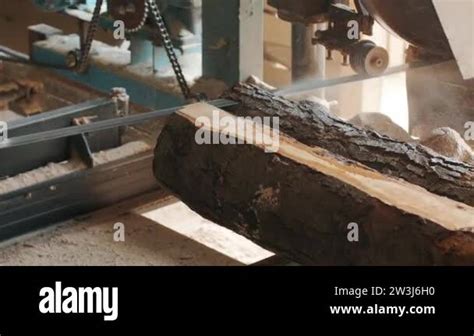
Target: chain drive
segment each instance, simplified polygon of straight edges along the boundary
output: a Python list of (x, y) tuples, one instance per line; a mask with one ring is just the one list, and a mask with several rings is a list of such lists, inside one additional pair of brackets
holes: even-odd
[(148, 3), (150, 11), (152, 15), (152, 19), (156, 26), (159, 34), (162, 41), (162, 44), (166, 52), (183, 95), (185, 99), (189, 99), (193, 97), (193, 96), (184, 76), (182, 69), (178, 61), (171, 38), (162, 15), (155, 0), (145, 0), (149, 2)]
[(88, 66), (89, 62), (90, 53), (94, 39), (95, 34), (98, 29), (99, 22), (103, 0), (97, 0), (89, 26), (84, 44), (81, 47), (81, 52), (79, 60), (76, 66), (76, 72), (82, 73), (86, 71)]

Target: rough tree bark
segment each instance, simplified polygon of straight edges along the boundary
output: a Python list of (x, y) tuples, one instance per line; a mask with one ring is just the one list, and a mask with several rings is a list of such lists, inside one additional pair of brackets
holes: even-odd
[[(193, 209), (205, 217), (245, 236), (257, 243), (292, 260), (305, 264), (328, 265), (445, 265), (474, 264), (474, 234), (470, 231), (474, 226), (474, 208), (435, 194), (402, 180), (389, 177), (367, 167), (315, 146), (308, 146), (282, 134), (278, 153), (265, 153), (262, 144), (228, 145), (198, 145), (195, 138), (198, 127), (196, 121), (198, 117), (206, 116), (210, 118), (215, 108), (204, 103), (184, 108), (171, 118), (159, 137), (155, 151), (154, 174), (161, 184), (180, 198)], [(212, 132), (248, 141), (248, 134), (238, 129), (233, 130), (207, 125)], [(357, 223), (359, 240), (353, 243), (348, 237), (350, 223)], [(220, 110), (220, 116), (236, 118)], [(288, 109), (295, 109), (294, 105), (287, 105)], [(295, 129), (301, 126), (298, 120)]]
[(280, 130), (306, 145), (321, 147), (331, 152), (359, 162), (380, 172), (390, 176), (402, 178), (411, 183), (421, 186), (434, 193), (474, 206), (474, 167), (440, 156), (422, 145), (410, 144), (394, 140), (372, 131), (361, 129), (343, 121), (329, 113), (325, 107), (312, 102), (294, 102), (275, 95), (254, 85), (239, 84), (227, 93), (226, 97), (241, 103), (237, 108), (232, 111), (235, 115), (248, 116), (280, 116)]

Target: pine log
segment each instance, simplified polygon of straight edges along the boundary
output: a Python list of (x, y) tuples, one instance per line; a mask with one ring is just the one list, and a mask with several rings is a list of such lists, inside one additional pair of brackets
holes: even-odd
[[(171, 117), (158, 139), (155, 151), (154, 173), (159, 182), (202, 216), (247, 237), (261, 246), (302, 264), (323, 265), (474, 265), (474, 207), (431, 193), (425, 189), (402, 180), (387, 176), (365, 166), (319, 147), (306, 145), (284, 134), (280, 134), (278, 152), (266, 153), (264, 144), (251, 142), (248, 132), (212, 124), (199, 125), (198, 117), (212, 118), (213, 111), (219, 111), (219, 118), (237, 118), (232, 115), (204, 103), (199, 103), (184, 108)], [(195, 140), (196, 132), (203, 127), (216, 135), (239, 140), (245, 144), (223, 144), (199, 145)], [(358, 226), (358, 240), (348, 239), (350, 224)], [(263, 129), (258, 123), (247, 119), (247, 126)], [(264, 125), (263, 130), (267, 135), (271, 134), (270, 128)]]
[(474, 206), (474, 166), (459, 162), (440, 155), (422, 145), (398, 141), (369, 130), (365, 130), (345, 122), (333, 115), (322, 105), (310, 101), (297, 102), (291, 101), (253, 85), (239, 84), (226, 94), (226, 97), (240, 103), (232, 112), (237, 115), (252, 116), (280, 116), (280, 131), (309, 146), (316, 146), (361, 163), (378, 171), (383, 174), (404, 179), (409, 182), (423, 187), (432, 192)]

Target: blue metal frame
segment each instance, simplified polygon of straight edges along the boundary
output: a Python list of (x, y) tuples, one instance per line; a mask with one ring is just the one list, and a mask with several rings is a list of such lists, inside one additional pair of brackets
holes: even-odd
[(203, 0), (203, 74), (207, 77), (219, 79), (230, 85), (237, 83), (240, 79), (239, 68), (239, 31), (240, 23), (239, 16), (240, 0)]
[(231, 87), (238, 82), (247, 79), (251, 74), (261, 78), (263, 77), (263, 0), (203, 0), (202, 18), (203, 24), (203, 76), (222, 80)]
[[(106, 120), (115, 118), (117, 113), (116, 104), (110, 99), (105, 98), (66, 107), (37, 115), (12, 121), (8, 123), (9, 137), (12, 138), (61, 128), (71, 126), (74, 118), (89, 116), (96, 116), (98, 120)], [(6, 148), (0, 149), (0, 162), (9, 162), (0, 166), (0, 178), (7, 176), (13, 176), (47, 164), (50, 162), (60, 162), (69, 158), (69, 140), (65, 138), (39, 143), (34, 143), (14, 148)], [(92, 151), (96, 152), (107, 149), (116, 147), (120, 145), (120, 134), (118, 128), (103, 132), (91, 134), (87, 136), (86, 140), (91, 140)]]
[[(253, 1), (245, 0), (202, 0), (202, 43), (196, 38), (191, 38), (185, 50), (186, 53), (202, 53), (202, 77), (220, 79), (230, 86), (251, 75), (262, 76), (262, 70), (255, 66), (257, 57), (263, 58), (263, 7), (263, 2), (256, 5)], [(57, 70), (60, 75), (72, 80), (103, 92), (108, 93), (112, 87), (122, 87), (126, 88), (132, 102), (153, 109), (167, 108), (182, 105), (184, 100), (173, 93), (164, 91), (146, 79), (141, 80), (135, 76), (127, 76), (127, 71), (121, 71), (114, 67), (96, 66), (92, 61), (89, 69), (84, 75), (65, 70)], [(154, 54), (153, 67), (159, 71), (169, 67), (168, 60), (163, 49), (154, 46), (150, 40), (152, 33), (145, 29), (131, 37), (131, 66), (140, 63), (150, 63)], [(65, 54), (34, 44), (31, 48), (31, 56), (38, 62), (65, 65)], [(107, 29), (113, 29), (113, 22), (108, 17), (103, 17), (100, 25)], [(254, 14), (247, 16), (246, 10), (255, 10)], [(251, 52), (249, 57), (247, 52), (242, 52), (242, 47)]]
[[(79, 74), (69, 70), (55, 70), (57, 73), (66, 78), (93, 88), (104, 93), (109, 93), (111, 88), (116, 87), (121, 87), (126, 88), (127, 92), (130, 97), (132, 102), (151, 109), (165, 108), (183, 105), (184, 99), (178, 96), (159, 90), (151, 85), (133, 78), (129, 78), (121, 75), (111, 69), (107, 69), (96, 66), (98, 65), (91, 64), (87, 72), (83, 74)], [(46, 62), (52, 64), (56, 64), (65, 65), (65, 56), (52, 50), (39, 47), (34, 45), (32, 50), (35, 60), (41, 62)]]

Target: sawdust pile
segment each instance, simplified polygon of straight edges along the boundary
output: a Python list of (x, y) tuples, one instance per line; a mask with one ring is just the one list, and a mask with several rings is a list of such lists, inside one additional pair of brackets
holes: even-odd
[(60, 163), (50, 163), (43, 167), (38, 168), (34, 170), (14, 176), (0, 182), (0, 194), (4, 194), (10, 192), (47, 181), (52, 179), (61, 177), (86, 168), (86, 166), (81, 162), (69, 162), (65, 161)]
[(459, 161), (474, 165), (474, 152), (471, 147), (467, 144), (458, 132), (448, 127), (444, 127), (433, 130), (430, 136), (420, 142), (425, 146), (444, 156), (452, 158)]
[(389, 136), (390, 138), (405, 142), (412, 142), (414, 141), (410, 136), (404, 129), (394, 122), (393, 122), (391, 118), (381, 113), (360, 113), (350, 120), (348, 121), (352, 124), (359, 127), (375, 131), (383, 135)]
[[(58, 163), (50, 163), (45, 166), (8, 178), (0, 182), (0, 195), (4, 194), (58, 178), (86, 169), (86, 165), (80, 161), (75, 160)], [(103, 151), (93, 154), (94, 162), (95, 165), (101, 165), (138, 154), (152, 149), (149, 145), (141, 141), (134, 141), (126, 144), (120, 147)]]
[(135, 141), (126, 144), (120, 147), (99, 152), (93, 154), (94, 163), (98, 165), (106, 164), (106, 163), (114, 161), (141, 153), (146, 152), (152, 148), (146, 143), (141, 141)]

